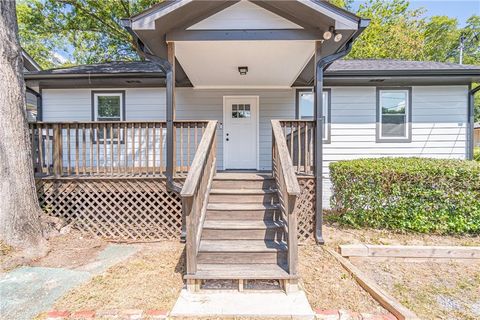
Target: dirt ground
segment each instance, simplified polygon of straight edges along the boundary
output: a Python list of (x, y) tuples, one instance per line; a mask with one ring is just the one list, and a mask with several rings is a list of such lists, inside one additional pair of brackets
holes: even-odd
[(480, 263), (458, 262), (441, 263), (431, 262), (426, 263), (408, 262), (372, 262), (364, 259), (354, 263), (371, 278), (408, 308), (415, 312), (422, 319), (458, 319), (467, 320), (480, 319)]
[(336, 248), (341, 244), (351, 244), (364, 243), (380, 245), (447, 245), (470, 246), (480, 246), (480, 236), (453, 236), (435, 235), (415, 233), (398, 233), (387, 230), (363, 229), (354, 229), (340, 226), (336, 224), (327, 223), (323, 229), (324, 238), (325, 242), (329, 247)]
[(49, 240), (49, 251), (46, 256), (29, 264), (32, 266), (59, 268), (68, 268), (73, 269), (87, 264), (94, 261), (98, 253), (106, 247), (108, 243), (98, 238), (93, 238), (85, 235), (73, 229), (70, 233), (58, 236)]
[(103, 274), (95, 277), (85, 284), (72, 290), (55, 304), (55, 308), (59, 310), (100, 310), (123, 309), (141, 309), (145, 310), (152, 309), (168, 310), (172, 308), (183, 285), (184, 255), (184, 245), (174, 241), (162, 242), (142, 245), (138, 253), (129, 259), (110, 268)]
[(310, 303), (313, 309), (320, 309), (324, 310), (337, 309), (344, 309), (355, 312), (364, 313), (378, 314), (386, 312), (374, 299), (359, 286), (356, 282), (331, 255), (320, 247), (311, 243), (307, 243), (299, 248), (299, 270), (305, 292)]

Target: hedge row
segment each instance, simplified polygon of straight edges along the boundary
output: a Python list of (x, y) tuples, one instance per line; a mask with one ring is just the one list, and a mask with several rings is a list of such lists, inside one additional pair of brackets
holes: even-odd
[(382, 158), (378, 159), (363, 159), (330, 163), (330, 173), (333, 186), (333, 195), (331, 201), (333, 213), (329, 218), (344, 224), (359, 227), (384, 228), (401, 231), (432, 232), (442, 234), (480, 234), (480, 163), (473, 161), (429, 159), (421, 158)]
[(478, 161), (479, 163), (480, 161), (480, 147), (476, 147), (475, 149), (474, 147), (474, 160)]

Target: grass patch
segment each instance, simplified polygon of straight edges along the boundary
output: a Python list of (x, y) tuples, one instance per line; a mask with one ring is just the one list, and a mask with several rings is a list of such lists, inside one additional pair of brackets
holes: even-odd
[(183, 285), (184, 255), (183, 250), (185, 246), (172, 240), (159, 243), (146, 245), (135, 255), (126, 261), (109, 268), (104, 274), (94, 277), (87, 283), (70, 291), (55, 304), (55, 308), (59, 310), (98, 310), (121, 309), (139, 309), (146, 310), (151, 309), (170, 310), (173, 306)]

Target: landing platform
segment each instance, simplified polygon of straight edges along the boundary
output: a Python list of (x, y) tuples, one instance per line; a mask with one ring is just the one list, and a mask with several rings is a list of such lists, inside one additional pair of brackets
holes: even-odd
[(242, 292), (234, 291), (210, 292), (206, 290), (194, 293), (189, 292), (183, 289), (170, 315), (174, 317), (250, 317), (284, 319), (314, 319), (314, 314), (303, 291), (299, 291), (287, 294), (280, 292)]

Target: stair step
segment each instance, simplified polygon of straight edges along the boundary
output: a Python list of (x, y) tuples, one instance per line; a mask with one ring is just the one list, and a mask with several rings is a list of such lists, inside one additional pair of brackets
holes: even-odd
[(275, 181), (270, 174), (244, 173), (218, 173), (214, 178), (212, 184), (212, 188), (215, 189), (266, 189), (275, 187)]
[(281, 252), (287, 250), (287, 246), (285, 242), (274, 241), (264, 240), (202, 240), (200, 243), (199, 252), (216, 252), (245, 253), (252, 253), (257, 252), (261, 253), (268, 252)]
[(203, 226), (203, 230), (208, 229), (218, 229), (223, 230), (227, 229), (234, 230), (247, 230), (258, 229), (262, 230), (280, 228), (284, 226), (284, 223), (281, 221), (267, 221), (257, 220), (259, 221), (251, 220), (206, 220)]
[(276, 204), (251, 203), (233, 203), (235, 204), (227, 203), (209, 203), (207, 206), (207, 210), (224, 211), (239, 211), (262, 210), (276, 210), (280, 207)]
[(254, 264), (197, 264), (197, 272), (193, 275), (185, 275), (185, 279), (202, 279), (206, 280), (215, 279), (269, 279), (276, 280), (297, 278), (296, 276), (292, 276), (286, 271), (286, 267), (276, 264), (264, 264), (260, 267)]
[(273, 180), (272, 174), (270, 173), (250, 173), (228, 172), (220, 172), (215, 175), (214, 180), (267, 180), (271, 179)]
[(210, 194), (215, 194), (236, 195), (259, 195), (272, 194), (276, 194), (277, 190), (275, 189), (211, 189)]
[(226, 211), (222, 210), (218, 211), (212, 210), (207, 211), (206, 220), (247, 220), (268, 221), (275, 220), (280, 215), (275, 213), (275, 210), (264, 210), (233, 211)]
[(284, 232), (283, 225), (285, 224), (281, 221), (265, 220), (210, 220), (207, 218), (204, 222), (201, 239), (204, 240), (273, 240), (282, 239)]

